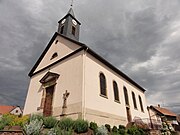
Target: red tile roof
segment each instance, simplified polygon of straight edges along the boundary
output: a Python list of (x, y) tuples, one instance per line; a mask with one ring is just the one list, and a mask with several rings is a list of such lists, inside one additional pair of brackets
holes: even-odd
[(0, 105), (0, 114), (4, 114), (9, 113), (15, 108), (18, 106), (10, 106)]
[(166, 116), (175, 116), (176, 118), (177, 115), (169, 110), (165, 108), (154, 106), (152, 106), (155, 110)]

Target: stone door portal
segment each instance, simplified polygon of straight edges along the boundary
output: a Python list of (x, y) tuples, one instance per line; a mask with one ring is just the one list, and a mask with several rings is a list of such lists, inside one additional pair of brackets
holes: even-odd
[(51, 116), (52, 114), (52, 105), (53, 97), (54, 89), (54, 85), (46, 88), (46, 93), (44, 107), (43, 112), (43, 116), (48, 117), (46, 116)]

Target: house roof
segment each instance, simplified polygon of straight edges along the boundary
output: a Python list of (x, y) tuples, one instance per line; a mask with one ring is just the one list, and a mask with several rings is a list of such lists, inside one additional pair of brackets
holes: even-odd
[[(138, 88), (143, 92), (147, 91), (146, 90), (125, 74), (121, 71), (106, 60), (91, 49), (86, 45), (82, 43), (69, 38), (60, 34), (56, 32), (55, 33), (51, 39), (47, 46), (37, 61), (34, 66), (31, 70), (28, 75), (31, 77), (36, 74), (41, 72), (58, 63), (81, 51), (84, 50), (85, 50), (94, 57), (100, 61), (111, 69), (115, 72), (121, 76), (126, 80)], [(53, 42), (56, 38), (58, 36), (60, 36), (80, 46), (80, 48), (71, 53), (64, 57), (58, 60), (44, 68), (34, 73), (34, 72), (41, 61), (49, 49)]]
[(151, 108), (152, 108), (159, 113), (166, 116), (171, 116), (176, 117), (177, 115), (171, 111), (165, 108), (155, 106), (151, 106)]
[(18, 106), (10, 106), (0, 105), (0, 114), (4, 114), (9, 113)]
[(180, 124), (180, 114), (178, 114), (177, 116), (177, 120)]

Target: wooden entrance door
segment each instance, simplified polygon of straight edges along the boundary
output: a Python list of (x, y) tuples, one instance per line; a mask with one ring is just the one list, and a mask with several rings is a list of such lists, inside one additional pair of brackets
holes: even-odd
[(54, 90), (54, 86), (49, 86), (51, 87), (47, 87), (46, 90), (46, 94), (44, 107), (43, 114), (45, 116), (51, 116), (52, 114), (52, 106), (53, 96)]
[(130, 109), (129, 107), (126, 107), (127, 117), (128, 122), (131, 122), (132, 120)]

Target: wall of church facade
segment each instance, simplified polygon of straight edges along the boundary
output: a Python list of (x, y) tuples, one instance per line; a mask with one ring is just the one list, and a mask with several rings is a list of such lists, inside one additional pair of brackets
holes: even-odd
[[(136, 87), (127, 81), (118, 74), (108, 67), (89, 54), (87, 53), (84, 61), (85, 63), (85, 72), (84, 70), (85, 76), (84, 74), (85, 82), (84, 87), (85, 85), (84, 98), (84, 106), (85, 110), (84, 111), (85, 117), (89, 118), (89, 116), (92, 120), (92, 117), (101, 119), (101, 124), (106, 123), (107, 118), (113, 120), (114, 119), (118, 120), (115, 118), (118, 117), (122, 119), (118, 122), (126, 121), (127, 124), (127, 115), (123, 88), (124, 86), (127, 88), (129, 100), (130, 112), (132, 117), (132, 121), (135, 117), (140, 117), (141, 119), (148, 118), (148, 113), (146, 107), (146, 99), (144, 93)], [(106, 78), (107, 90), (107, 97), (104, 97), (100, 95), (100, 82), (99, 78), (100, 73), (104, 74)], [(114, 100), (113, 81), (116, 81), (118, 86), (120, 103), (119, 101), (119, 103)], [(134, 109), (133, 101), (132, 96), (132, 90), (135, 94), (137, 106), (137, 109)], [(142, 112), (140, 107), (138, 95), (139, 96), (140, 95), (141, 96), (143, 105), (144, 112)], [(102, 113), (97, 113), (100, 115), (96, 115), (92, 113), (93, 112), (88, 110), (95, 110)], [(115, 123), (109, 123), (113, 125)], [(111, 114), (112, 115), (107, 115), (107, 114)], [(116, 116), (117, 117), (112, 117), (112, 116)]]
[[(59, 59), (71, 53), (77, 49), (81, 47), (80, 46), (75, 44), (76, 43), (71, 42), (68, 40), (62, 37), (58, 36), (57, 36), (55, 40), (53, 42), (50, 48), (46, 54), (45, 55), (41, 62), (39, 64), (36, 70), (35, 71), (35, 72), (47, 66), (48, 65), (53, 63)], [(57, 57), (54, 57), (52, 60), (52, 57), (54, 53), (57, 53)]]
[(29, 88), (26, 100), (24, 111), (24, 116), (25, 114), (36, 113), (42, 113), (43, 111), (42, 109), (38, 110), (38, 107), (40, 107), (43, 94), (43, 90), (44, 90), (41, 83), (39, 82), (42, 78), (48, 71), (59, 74), (60, 75), (56, 82), (55, 88), (53, 96), (53, 116), (57, 116), (56, 117), (60, 116), (60, 115), (62, 111), (63, 99), (63, 94), (65, 93), (66, 89), (70, 94), (67, 100), (67, 108), (68, 108), (66, 112), (68, 115), (76, 115), (80, 116), (82, 112), (81, 103), (82, 105), (82, 80), (83, 82), (82, 73), (83, 54), (84, 53), (80, 52), (59, 63), (53, 66), (49, 69), (39, 73), (33, 76), (30, 81)]

